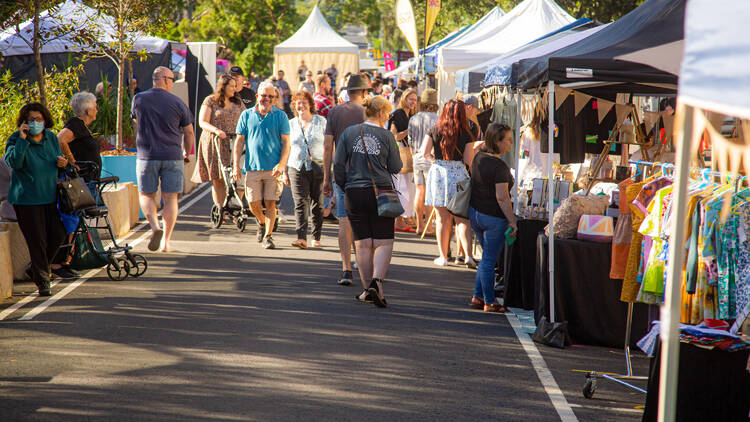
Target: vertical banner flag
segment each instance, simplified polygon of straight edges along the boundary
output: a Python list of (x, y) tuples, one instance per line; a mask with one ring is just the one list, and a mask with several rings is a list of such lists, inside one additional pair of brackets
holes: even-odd
[(430, 38), (431, 32), (441, 7), (441, 0), (426, 0), (426, 7), (425, 30), (425, 36), (424, 45), (427, 46)]
[(419, 56), (418, 42), (417, 37), (416, 24), (413, 11), (410, 0), (396, 0), (396, 15), (397, 25), (403, 34), (412, 49), (415, 57)]

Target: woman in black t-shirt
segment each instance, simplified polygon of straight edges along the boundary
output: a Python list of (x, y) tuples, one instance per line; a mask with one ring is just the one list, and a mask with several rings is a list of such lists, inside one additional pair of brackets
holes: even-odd
[(70, 164), (74, 164), (78, 161), (94, 162), (97, 166), (96, 173), (90, 174), (83, 174), (86, 181), (93, 179), (99, 180), (101, 168), (100, 144), (93, 136), (89, 129), (89, 125), (96, 119), (98, 110), (97, 105), (96, 96), (88, 92), (84, 91), (74, 94), (71, 99), (70, 103), (74, 116), (65, 123), (64, 127), (58, 134), (58, 138), (61, 150)]
[[(475, 136), (470, 130), (465, 111), (465, 104), (460, 100), (450, 100), (444, 106), (436, 126), (428, 132), (422, 146), (422, 154), (426, 160), (435, 160), (428, 173), (426, 184), (425, 204), (436, 208), (436, 223), (438, 234), (437, 238), (439, 251), (439, 257), (433, 261), (437, 266), (446, 266), (450, 243), (450, 237), (453, 218), (458, 226), (459, 238), (464, 245), (472, 245), (472, 236), (468, 220), (458, 216), (454, 216), (448, 211), (447, 206), (456, 193), (458, 182), (469, 178), (466, 166), (470, 164), (469, 159), (474, 156), (474, 151), (482, 146), (483, 142), (476, 142)], [(468, 253), (465, 259), (466, 266), (476, 265)]]
[[(409, 121), (413, 115), (417, 113), (418, 97), (416, 90), (408, 89), (403, 94), (400, 99), (398, 108), (391, 113), (386, 128), (393, 133), (397, 143), (401, 147), (408, 147), (408, 131)], [(409, 218), (414, 216), (414, 204), (413, 200), (415, 188), (413, 182), (413, 172), (409, 171), (408, 173), (400, 173), (393, 176), (395, 189), (399, 192), (399, 197), (401, 204), (405, 211), (402, 215), (396, 219), (395, 226), (395, 230), (400, 231), (412, 232), (414, 231), (404, 218)]]
[(512, 140), (512, 130), (506, 125), (494, 123), (488, 126), (485, 136), (485, 147), (476, 154), (472, 163), (471, 180), (471, 193), (469, 213), (472, 228), (482, 247), (483, 252), (482, 259), (477, 269), (474, 293), (469, 304), (472, 307), (481, 308), (486, 312), (506, 312), (507, 308), (495, 302), (494, 288), (495, 276), (494, 267), (499, 255), (502, 251), (506, 239), (504, 234), (509, 226), (512, 230), (509, 236), (515, 237), (517, 229), (509, 192), (514, 182), (509, 168), (500, 156), (510, 151)]

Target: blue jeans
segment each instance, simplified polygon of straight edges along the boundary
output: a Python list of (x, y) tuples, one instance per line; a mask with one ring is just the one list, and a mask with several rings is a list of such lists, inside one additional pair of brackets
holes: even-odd
[(469, 214), (471, 226), (483, 249), (482, 259), (477, 268), (474, 295), (479, 298), (483, 298), (486, 304), (490, 304), (495, 303), (495, 293), (494, 289), (495, 275), (495, 265), (499, 256), (502, 251), (505, 244), (505, 232), (508, 226), (507, 219), (492, 216), (484, 214), (470, 207)]

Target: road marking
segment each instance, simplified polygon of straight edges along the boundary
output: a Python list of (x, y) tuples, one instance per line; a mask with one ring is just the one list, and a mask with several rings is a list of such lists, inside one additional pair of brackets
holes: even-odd
[(533, 342), (527, 333), (523, 331), (522, 327), (516, 315), (512, 314), (505, 314), (507, 317), (514, 331), (530, 360), (545, 390), (557, 412), (563, 422), (577, 422), (578, 420), (572, 409), (548, 368), (543, 358)]
[[(59, 300), (84, 283), (104, 268), (99, 268), (91, 270), (83, 275), (77, 280), (35, 307), (18, 319), (21, 321), (27, 321), (32, 319)], [(184, 200), (191, 199), (187, 202), (178, 208), (178, 215), (185, 211), (211, 192), (211, 188), (201, 190), (199, 188), (196, 192), (182, 199)], [(0, 321), (4, 319), (23, 306), (38, 297), (38, 293), (33, 293), (0, 313)], [(149, 225), (147, 222), (141, 224), (120, 239), (118, 239), (118, 244)], [(151, 235), (151, 231), (146, 231), (129, 245), (135, 247)], [(53, 288), (59, 281), (50, 284)]]

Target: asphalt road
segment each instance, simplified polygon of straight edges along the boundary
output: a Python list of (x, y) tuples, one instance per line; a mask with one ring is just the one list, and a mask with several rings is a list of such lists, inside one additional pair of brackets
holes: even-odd
[[(0, 321), (0, 421), (469, 421), (552, 421), (560, 419), (537, 372), (510, 323), (514, 316), (486, 314), (464, 306), (473, 289), (474, 271), (456, 267), (436, 268), (431, 263), (435, 249), (433, 242), (418, 240), (414, 234), (398, 234), (385, 292), (391, 307), (382, 310), (353, 300), (360, 287), (340, 287), (335, 282), (340, 273), (334, 223), (324, 225), (323, 249), (299, 251), (289, 246), (294, 237), (293, 222), (283, 223), (275, 237), (278, 249), (266, 251), (255, 242), (254, 228), (240, 234), (232, 225), (216, 229), (209, 228), (210, 195), (205, 195), (180, 215), (172, 253), (146, 253), (144, 241), (135, 247), (149, 258), (149, 271), (140, 278), (113, 282), (101, 271), (74, 288), (66, 281), (52, 289), (58, 296), (64, 287), (68, 293), (29, 320), (20, 320), (45, 301), (37, 297)], [(624, 369), (623, 351), (581, 346), (561, 350), (537, 347), (574, 415), (564, 420), (599, 421), (640, 421), (644, 395), (612, 383), (602, 383), (593, 400), (582, 398), (583, 374), (573, 370), (596, 369), (618, 372)], [(31, 283), (16, 284), (14, 299), (0, 303), (0, 313), (33, 291)], [(633, 361), (636, 373), (645, 374), (649, 360), (637, 353)], [(282, 207), (290, 212), (288, 199)]]

